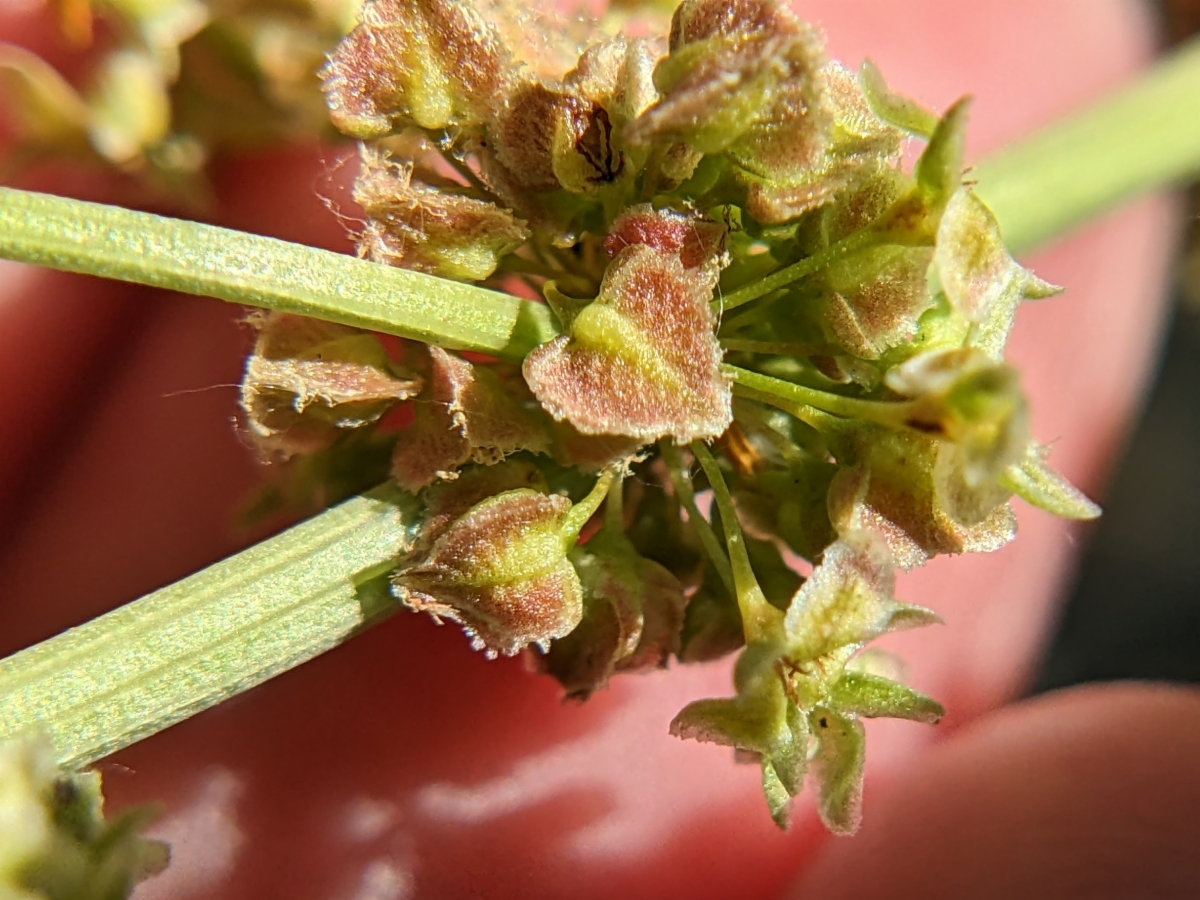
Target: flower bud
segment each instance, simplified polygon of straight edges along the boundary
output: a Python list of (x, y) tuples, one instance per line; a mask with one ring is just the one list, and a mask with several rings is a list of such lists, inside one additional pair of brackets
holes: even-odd
[(527, 74), (510, 82), (505, 89), (504, 98), (489, 127), (489, 146), (484, 149), (485, 173), (510, 180), (525, 189), (541, 192), (563, 188), (575, 194), (594, 194), (619, 181), (628, 181), (637, 171), (645, 154), (630, 159), (622, 135), (626, 125), (650, 103), (656, 94), (650, 78), (652, 56), (647, 42), (615, 37), (588, 48), (562, 80)]
[[(838, 63), (830, 61), (820, 69), (818, 76), (824, 91), (824, 104), (828, 118), (824, 146), (809, 160), (795, 160), (792, 165), (778, 165), (770, 171), (761, 166), (747, 165), (743, 179), (747, 184), (746, 210), (757, 220), (764, 223), (780, 223), (794, 219), (807, 212), (830, 203), (843, 194), (859, 192), (858, 204), (880, 190), (880, 186), (890, 187), (896, 176), (892, 168), (899, 161), (901, 133), (883, 121), (871, 110), (854, 75)], [(779, 162), (787, 162), (787, 154), (780, 154)]]
[[(905, 569), (920, 565), (935, 555), (995, 551), (1015, 536), (1016, 522), (1006, 502), (1008, 491), (993, 483), (969, 489), (961, 474), (962, 460), (956, 446), (938, 438), (866, 423), (842, 424), (848, 421), (828, 422), (834, 451), (842, 466), (830, 484), (828, 503), (831, 519), (839, 534), (864, 529), (882, 535), (896, 564)], [(970, 511), (969, 522), (957, 517), (964, 509)]]
[(994, 359), (1000, 359), (1020, 300), (1052, 296), (1061, 289), (1041, 280), (1015, 262), (1004, 245), (997, 222), (989, 209), (968, 188), (961, 188), (949, 199), (938, 229), (935, 255), (936, 271), (941, 288), (952, 307), (974, 326), (967, 340), (970, 346), (977, 347)]
[(634, 144), (681, 142), (704, 154), (725, 152), (741, 166), (768, 177), (812, 165), (824, 145), (828, 117), (818, 72), (824, 56), (816, 34), (783, 6), (766, 0), (688, 0), (677, 9), (672, 24), (670, 55), (658, 65), (653, 79), (662, 97), (631, 125), (627, 137)]
[(821, 319), (831, 341), (859, 359), (877, 360), (888, 350), (912, 340), (917, 333), (920, 316), (935, 304), (925, 277), (933, 254), (928, 248), (884, 245), (862, 251), (828, 266), (822, 274), (825, 289), (821, 304)]
[(446, 618), (461, 623), (476, 649), (483, 649), (490, 655), (513, 655), (532, 642), (543, 646), (569, 633), (582, 619), (583, 598), (579, 579), (567, 557), (568, 541), (563, 528), (572, 503), (564, 497), (520, 489), (502, 493), (476, 504), (451, 523), (423, 555), (402, 565), (394, 579), (399, 600), (414, 610), (429, 612), (435, 619)]
[(561, 186), (574, 193), (594, 194), (618, 182), (626, 182), (634, 176), (644, 160), (644, 154), (627, 147), (623, 135), (627, 125), (654, 101), (657, 95), (651, 78), (654, 58), (648, 42), (615, 37), (588, 48), (581, 56), (576, 67), (564, 77), (563, 84), (570, 93), (570, 100), (564, 104), (556, 126), (552, 148), (552, 163), (556, 179)]

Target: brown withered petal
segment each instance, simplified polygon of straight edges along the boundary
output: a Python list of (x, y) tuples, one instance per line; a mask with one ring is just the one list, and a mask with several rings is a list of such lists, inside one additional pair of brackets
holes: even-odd
[(829, 291), (825, 297), (824, 320), (834, 340), (855, 356), (872, 360), (877, 359), (889, 349), (910, 340), (916, 334), (919, 317), (935, 302), (927, 284), (926, 274), (932, 257), (932, 249), (885, 246), (863, 252), (829, 266), (823, 276)]
[(627, 208), (613, 223), (604, 241), (605, 251), (611, 259), (627, 246), (646, 245), (662, 252), (678, 254), (685, 268), (695, 268), (724, 254), (725, 225), (696, 214), (687, 214), (669, 209), (654, 209), (649, 203)]
[(415, 423), (399, 438), (393, 458), (393, 475), (405, 490), (416, 491), (436, 480), (454, 478), (458, 468), (469, 462), (491, 465), (519, 450), (545, 452), (550, 447), (550, 436), (536, 409), (526, 408), (504, 388), (489, 368), (471, 363), (435, 346), (429, 346), (431, 364), (428, 395), (418, 402)]
[(539, 191), (552, 190), (560, 186), (555, 173), (553, 155), (555, 134), (567, 106), (574, 99), (568, 90), (545, 79), (530, 79), (516, 82), (505, 91), (503, 104), (496, 113), (489, 129), (490, 147), (496, 160), (516, 183), (525, 188)]
[(399, 599), (408, 607), (461, 623), (475, 648), (510, 656), (532, 643), (545, 644), (572, 631), (582, 616), (582, 588), (573, 567), (566, 557), (561, 528), (572, 503), (564, 497), (521, 489), (498, 494), (473, 506), (446, 527), (428, 550), (402, 564), (393, 582)]
[[(902, 134), (884, 123), (871, 111), (853, 74), (835, 61), (821, 67), (820, 75), (826, 111), (829, 117), (825, 146), (819, 158), (815, 158), (806, 166), (797, 166), (789, 172), (778, 171), (773, 178), (750, 180), (748, 184), (747, 211), (760, 222), (781, 223), (823, 206), (846, 193), (865, 192), (865, 196), (856, 199), (856, 204), (879, 195), (879, 185), (891, 187), (895, 179), (893, 167), (899, 159)], [(829, 235), (834, 241), (845, 234)], [(889, 195), (887, 203), (896, 198)]]
[(629, 460), (638, 454), (645, 442), (624, 436), (603, 434), (590, 435), (582, 434), (566, 420), (552, 423), (553, 447), (552, 453), (555, 460), (562, 465), (574, 467), (588, 474), (597, 473), (609, 466)]
[(546, 238), (556, 247), (566, 248), (575, 245), (579, 238), (578, 228), (572, 224), (570, 210), (547, 202), (543, 191), (558, 186), (544, 182), (542, 187), (530, 186), (499, 159), (494, 138), (490, 135), (465, 140), (464, 146), (479, 165), (479, 177), (489, 192), (506, 208), (512, 210), (534, 232)]
[(561, 336), (529, 353), (522, 370), (534, 395), (555, 419), (566, 419), (584, 434), (619, 434), (646, 442), (668, 435), (682, 443), (718, 437), (732, 420), (730, 381), (720, 372), (721, 348), (713, 333), (714, 319), (709, 304), (719, 273), (716, 263), (686, 270), (677, 255), (663, 253), (645, 245), (634, 245), (622, 250), (606, 271), (599, 297), (574, 319), (569, 335)]
[(358, 254), (373, 261), (463, 281), (480, 281), (493, 273), (502, 257), (523, 244), (530, 234), (524, 222), (496, 204), (414, 182), (412, 165), (395, 162), (384, 151), (363, 147), (361, 171), (352, 195), (369, 218), (359, 238)]
[[(944, 498), (938, 494), (934, 473), (940, 451), (954, 447), (939, 439), (872, 426), (863, 426), (855, 442), (857, 462), (840, 470), (831, 483), (828, 500), (831, 519), (839, 533), (864, 529), (884, 536), (896, 565), (909, 570), (936, 555), (995, 551), (1015, 537), (1016, 519), (1002, 496), (981, 520), (977, 511), (970, 517), (979, 520), (969, 525), (953, 518), (953, 513), (966, 507), (964, 498)], [(939, 473), (938, 482), (945, 483), (945, 473)]]
[(612, 536), (603, 531), (592, 542), (576, 551), (572, 557), (585, 589), (585, 612), (580, 625), (569, 635), (553, 643), (552, 648), (537, 661), (538, 667), (560, 681), (569, 696), (584, 698), (605, 685), (615, 672), (634, 672), (664, 666), (670, 654), (678, 648), (686, 601), (680, 582), (663, 567), (638, 555), (623, 535)]
[(495, 31), (483, 19), (471, 3), (448, 0), (366, 0), (359, 24), (343, 39), (321, 74), (333, 123), (346, 134), (362, 139), (380, 138), (413, 124), (429, 129), (478, 127), (485, 121), (511, 64)]
[(270, 313), (249, 319), (260, 330), (253, 353), (248, 357), (241, 387), (240, 403), (247, 416), (247, 427), (263, 451), (288, 456), (298, 452), (311, 452), (329, 445), (342, 430), (360, 427), (376, 421), (394, 404), (419, 392), (420, 379), (396, 374), (381, 343), (374, 336), (350, 327), (282, 313)]

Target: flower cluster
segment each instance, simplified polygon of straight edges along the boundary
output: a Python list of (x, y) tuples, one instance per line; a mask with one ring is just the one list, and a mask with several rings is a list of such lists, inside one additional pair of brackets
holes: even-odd
[[(995, 550), (1013, 537), (1012, 494), (1064, 516), (1090, 518), (1098, 510), (1044, 464), (1044, 450), (1031, 439), (1018, 375), (1002, 354), (1018, 303), (1056, 292), (1009, 256), (994, 218), (963, 178), (964, 100), (939, 117), (891, 90), (869, 62), (858, 74), (825, 57), (819, 34), (776, 0), (684, 0), (659, 38), (614, 34), (613, 18), (595, 22), (592, 34), (548, 23), (531, 29), (514, 4), (489, 4), (489, 15), (468, 0), (371, 0), (321, 73), (334, 124), (363, 143), (355, 197), (366, 215), (358, 249), (366, 259), (545, 299), (562, 332), (516, 365), (416, 346), (383, 347), (373, 336), (276, 317), (266, 320), (242, 390), (247, 427), (266, 452), (293, 458), (295, 495), (386, 475), (420, 496), (425, 512), (393, 582), (404, 605), (462, 623), (475, 646), (493, 655), (526, 652), (572, 696), (586, 697), (615, 675), (738, 652), (734, 697), (693, 702), (669, 726), (677, 736), (725, 744), (760, 765), (770, 812), (782, 827), (807, 774), (817, 783), (821, 816), (833, 832), (858, 827), (866, 716), (937, 721), (940, 706), (892, 678), (863, 647), (882, 633), (937, 622), (935, 614), (893, 597), (894, 574), (939, 554)], [(900, 165), (906, 140), (925, 142), (912, 172)], [(603, 525), (584, 527), (603, 502)], [(628, 35), (652, 32), (639, 20)]]

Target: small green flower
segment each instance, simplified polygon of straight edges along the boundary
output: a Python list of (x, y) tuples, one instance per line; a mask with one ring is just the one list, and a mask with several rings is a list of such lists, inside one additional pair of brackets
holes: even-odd
[(887, 716), (934, 722), (942, 713), (940, 705), (895, 681), (854, 670), (849, 663), (867, 642), (887, 632), (940, 622), (930, 610), (894, 601), (892, 561), (885, 542), (868, 531), (847, 534), (827, 548), (818, 566), (788, 604), (781, 635), (746, 647), (735, 672), (736, 697), (692, 702), (672, 721), (671, 730), (677, 736), (724, 744), (755, 755), (762, 767), (764, 793), (776, 823), (787, 827), (792, 799), (799, 793), (806, 771), (818, 782), (819, 812), (828, 829), (836, 833), (853, 833), (859, 825), (864, 743), (859, 717)]
[(144, 810), (134, 810), (109, 821), (104, 818), (99, 776), (96, 772), (64, 773), (55, 766), (49, 744), (41, 739), (23, 739), (0, 745), (0, 897), (13, 900), (123, 900), (131, 895), (135, 883), (165, 869), (169, 854), (165, 845), (139, 837), (139, 833), (150, 817)]

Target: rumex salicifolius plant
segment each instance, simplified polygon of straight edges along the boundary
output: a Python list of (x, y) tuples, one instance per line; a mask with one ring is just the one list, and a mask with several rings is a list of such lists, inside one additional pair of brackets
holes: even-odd
[[(544, 22), (512, 3), (380, 0), (366, 4), (321, 0), (291, 4), (101, 1), (62, 5), (63, 29), (78, 36), (96, 13), (111, 29), (92, 88), (77, 90), (29, 52), (0, 45), (0, 89), (16, 127), (15, 168), (51, 153), (116, 169), (202, 209), (206, 155), (292, 135), (333, 134), (329, 118), (358, 145), (359, 259), (199, 224), (0, 187), (0, 256), (262, 306), (241, 390), (241, 427), (274, 471), (252, 512), (312, 508), (365, 492), (223, 562), (0, 662), (0, 735), (44, 729), (54, 743), (13, 742), (0, 753), (0, 838), (11, 823), (36, 837), (0, 859), (0, 886), (23, 896), (71, 897), (82, 882), (121, 894), (162, 862), (162, 850), (136, 837), (143, 814), (103, 821), (94, 782), (69, 772), (302, 663), (404, 606), (462, 624), (474, 646), (491, 656), (520, 654), (582, 700), (619, 674), (736, 654), (734, 696), (693, 701), (670, 724), (674, 735), (724, 744), (760, 768), (770, 811), (781, 825), (808, 774), (828, 827), (844, 834), (858, 825), (865, 716), (936, 721), (942, 708), (898, 681), (896, 663), (866, 644), (885, 632), (933, 623), (930, 611), (893, 597), (894, 575), (939, 554), (994, 550), (1013, 537), (1012, 494), (1066, 517), (1093, 517), (1097, 509), (1049, 469), (1027, 429), (1024, 397), (1002, 350), (1018, 304), (1056, 290), (1013, 262), (961, 159), (966, 101), (937, 116), (891, 91), (871, 64), (854, 73), (825, 58), (818, 33), (774, 2), (685, 2), (668, 22), (618, 3), (603, 19)], [(1005, 154), (983, 182), (1026, 247), (1136, 190), (1196, 174), (1200, 134), (1189, 117), (1159, 114), (1192, 95), (1200, 56), (1194, 49), (1163, 65), (1131, 90)], [(201, 72), (225, 73), (217, 106)], [(36, 878), (57, 867), (72, 878), (51, 885)], [(1080, 136), (1103, 147), (1081, 156)]]
[[(894, 666), (862, 648), (882, 633), (936, 623), (936, 614), (893, 596), (894, 573), (940, 554), (995, 550), (1014, 537), (1013, 493), (1064, 516), (1090, 518), (1097, 509), (1047, 467), (1027, 428), (1025, 396), (1002, 351), (1018, 303), (1057, 291), (1012, 260), (989, 210), (974, 194), (962, 160), (966, 99), (939, 117), (891, 91), (870, 63), (856, 73), (826, 58), (818, 32), (771, 0), (685, 0), (663, 33), (588, 35), (527, 49), (513, 11), (444, 0), (371, 0), (321, 73), (334, 124), (362, 144), (354, 197), (365, 213), (358, 253), (377, 262), (546, 299), (562, 333), (529, 353), (520, 365), (407, 344), (391, 356), (371, 334), (280, 314), (265, 315), (241, 391), (247, 427), (266, 455), (288, 460), (291, 498), (321, 487), (321, 473), (389, 471), (425, 510), (392, 582), (403, 604), (464, 625), (473, 645), (491, 655), (525, 653), (573, 696), (584, 698), (618, 674), (738, 653), (733, 697), (693, 701), (669, 725), (675, 735), (727, 745), (759, 765), (771, 815), (786, 827), (792, 799), (811, 776), (826, 826), (842, 834), (858, 828), (866, 716), (937, 721), (941, 706), (890, 677)], [(909, 139), (925, 144), (910, 172), (900, 162)], [(602, 524), (587, 524), (603, 501)]]

